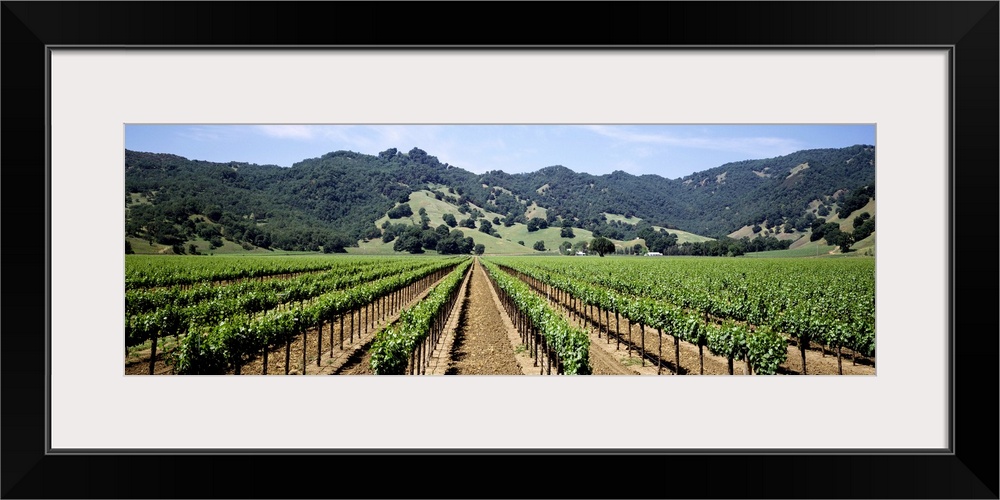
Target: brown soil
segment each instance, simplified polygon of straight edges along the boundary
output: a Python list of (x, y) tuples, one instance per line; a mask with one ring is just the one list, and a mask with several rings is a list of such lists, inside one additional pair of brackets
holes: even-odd
[[(126, 360), (125, 369), (125, 375), (149, 375), (149, 364), (150, 348), (145, 350), (133, 352)], [(172, 374), (174, 369), (165, 362), (163, 348), (158, 348), (156, 360), (154, 367), (154, 374), (159, 375)]]
[[(504, 310), (501, 302), (495, 291), (489, 282), (484, 270), (477, 264), (477, 269), (487, 284), (497, 313), (501, 316), (511, 345), (516, 346), (514, 351), (516, 360), (521, 367), (522, 373), (529, 375), (544, 375), (548, 361), (544, 353), (540, 351), (537, 361), (528, 350), (528, 346), (523, 345), (520, 335), (514, 326), (511, 319)], [(608, 353), (599, 348), (592, 342), (589, 350), (589, 361), (594, 375), (633, 375), (639, 373), (625, 366)]]
[(515, 358), (515, 351), (508, 336), (508, 325), (503, 321), (505, 314), (491, 295), (495, 293), (477, 259), (473, 266), (469, 283), (465, 290), (464, 306), (460, 313), (450, 352), (451, 364), (444, 374), (451, 375), (522, 375), (521, 367)]

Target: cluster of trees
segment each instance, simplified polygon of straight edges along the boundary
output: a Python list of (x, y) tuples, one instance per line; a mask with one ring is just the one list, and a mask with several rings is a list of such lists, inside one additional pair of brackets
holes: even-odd
[(492, 223), (488, 220), (484, 219), (480, 221), (479, 231), (492, 236), (499, 238), (500, 235)]
[[(644, 228), (638, 236), (644, 240), (649, 252), (657, 252), (667, 255), (705, 255), (709, 256), (742, 255), (746, 253), (787, 249), (791, 244), (792, 240), (780, 240), (773, 236), (758, 235), (753, 238), (745, 237), (738, 239), (723, 237), (714, 241), (677, 243), (677, 235), (661, 228), (657, 231), (650, 228)], [(638, 254), (638, 249), (633, 250)]]
[(838, 215), (841, 219), (848, 217), (851, 213), (864, 207), (870, 200), (875, 198), (875, 185), (874, 182), (872, 184), (863, 186), (857, 189), (839, 203)]
[[(598, 237), (588, 241), (579, 241), (572, 243), (565, 241), (560, 244), (559, 250), (562, 255), (574, 255), (578, 252), (582, 252), (590, 254), (596, 253), (602, 257), (606, 254), (618, 253), (616, 247), (612, 241), (606, 238)], [(635, 246), (641, 248), (641, 244)]]
[(476, 249), (476, 245), (472, 237), (465, 236), (462, 230), (449, 228), (446, 224), (442, 224), (433, 229), (421, 227), (417, 225), (401, 223), (393, 224), (387, 221), (383, 225), (383, 232), (382, 241), (386, 243), (393, 242), (393, 250), (399, 252), (408, 252), (412, 254), (424, 253), (425, 250), (434, 250), (442, 254), (468, 254)]
[(839, 247), (842, 252), (846, 253), (854, 243), (867, 237), (875, 231), (875, 221), (868, 212), (864, 212), (853, 219), (852, 223), (853, 227), (853, 232), (842, 231), (839, 223), (832, 222), (828, 222), (823, 218), (819, 218), (814, 221), (812, 225), (812, 233), (810, 237), (810, 241), (816, 241), (823, 238), (827, 244)]
[(713, 256), (740, 256), (747, 253), (774, 250), (783, 250), (790, 247), (792, 240), (780, 240), (772, 236), (759, 236), (752, 239), (748, 237), (737, 239), (723, 237), (717, 240), (698, 242), (687, 242), (669, 247), (661, 254), (668, 255)]
[[(321, 226), (312, 226), (292, 220), (263, 224), (256, 216), (241, 217), (217, 206), (201, 207), (194, 203), (182, 204), (172, 202), (159, 205), (148, 203), (135, 203), (128, 205), (125, 232), (126, 236), (170, 246), (175, 253), (200, 253), (192, 240), (203, 240), (208, 242), (207, 252), (221, 247), (226, 240), (239, 244), (246, 249), (257, 247), (266, 249), (275, 248), (308, 251), (345, 252), (347, 246), (356, 246), (357, 242), (341, 233)], [(367, 235), (377, 235), (377, 229), (372, 228)]]
[(606, 254), (615, 252), (615, 246), (613, 242), (606, 238), (598, 236), (592, 240), (589, 246), (590, 251), (598, 253), (601, 258)]
[(408, 203), (403, 203), (389, 210), (387, 214), (390, 219), (397, 219), (405, 217), (409, 217), (413, 215), (412, 209)]
[(527, 231), (532, 232), (536, 231), (540, 229), (544, 229), (548, 228), (549, 224), (548, 220), (538, 217), (534, 217), (527, 221)]
[(643, 239), (647, 248), (652, 252), (658, 252), (666, 254), (668, 249), (677, 245), (678, 238), (676, 234), (668, 232), (662, 228), (657, 231), (650, 227), (646, 227), (638, 234), (639, 238)]
[(643, 255), (648, 251), (640, 244), (637, 243), (632, 246), (625, 246), (621, 248), (616, 248), (614, 253), (621, 255)]
[(852, 235), (855, 241), (859, 241), (871, 235), (875, 230), (875, 219), (867, 212), (863, 212), (852, 221), (854, 231)]

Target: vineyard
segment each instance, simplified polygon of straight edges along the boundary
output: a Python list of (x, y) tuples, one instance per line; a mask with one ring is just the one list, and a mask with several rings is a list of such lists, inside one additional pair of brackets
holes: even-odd
[[(621, 318), (627, 319), (629, 336), (633, 325), (638, 325), (643, 343), (647, 326), (699, 347), (700, 373), (704, 373), (704, 348), (726, 359), (730, 375), (737, 360), (745, 362), (750, 373), (773, 374), (787, 361), (786, 344), (794, 341), (801, 355), (801, 373), (808, 373), (806, 353), (813, 342), (824, 352), (835, 351), (839, 374), (843, 374), (843, 349), (851, 350), (852, 363), (872, 364), (875, 348), (874, 262), (867, 260), (764, 260), (674, 259), (657, 260), (524, 258), (507, 257), (489, 259), (505, 271), (516, 275), (540, 293), (567, 306), (571, 314), (621, 342)], [(680, 342), (675, 342), (675, 367), (679, 365)], [(616, 327), (610, 327), (613, 314)]]
[(396, 257), (325, 256), (202, 257), (126, 256), (125, 362), (127, 374), (578, 374), (874, 374), (874, 263), (867, 259), (793, 259), (631, 258), (414, 256)]

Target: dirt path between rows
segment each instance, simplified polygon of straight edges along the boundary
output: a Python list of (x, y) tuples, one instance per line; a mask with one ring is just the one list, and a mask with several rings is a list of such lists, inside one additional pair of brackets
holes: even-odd
[(515, 356), (515, 344), (511, 340), (511, 334), (517, 339), (517, 334), (509, 320), (505, 323), (506, 313), (499, 307), (499, 302), (485, 273), (477, 259), (470, 271), (470, 277), (464, 291), (462, 308), (457, 317), (457, 324), (448, 351), (450, 360), (444, 373), (448, 375), (524, 375), (522, 365)]

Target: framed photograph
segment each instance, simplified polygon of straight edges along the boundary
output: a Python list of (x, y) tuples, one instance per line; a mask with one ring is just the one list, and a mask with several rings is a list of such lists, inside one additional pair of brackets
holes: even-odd
[[(505, 32), (544, 33), (558, 20), (513, 3), (489, 15), (496, 24), (455, 27), (440, 24), (448, 5), (353, 3), (144, 3), (3, 2), (4, 125), (7, 235), (42, 234), (8, 241), (9, 280), (29, 292), (7, 295), (3, 361), (3, 497), (409, 497), (429, 494), (418, 486), (428, 474), (463, 475), (490, 485), (488, 496), (715, 497), (895, 497), (998, 498), (996, 425), (996, 391), (997, 353), (996, 319), (973, 312), (974, 304), (995, 304), (998, 291), (970, 222), (997, 210), (998, 3), (656, 3), (574, 6), (574, 15), (603, 30), (566, 28), (565, 41), (516, 43)], [(164, 125), (624, 125), (874, 125), (880, 232), (876, 262), (877, 373), (864, 377), (524, 377), (528, 383), (505, 377), (129, 377), (122, 374), (123, 260), (123, 159), (127, 126)], [(584, 479), (550, 490), (524, 487), (551, 474), (553, 461), (570, 463)], [(21, 268), (45, 270), (37, 284), (16, 275)], [(330, 468), (330, 477), (305, 477), (303, 467)], [(476, 497), (476, 492), (435, 491), (431, 496)], [(524, 471), (529, 482), (510, 481), (512, 470)]]

